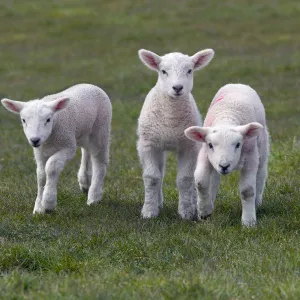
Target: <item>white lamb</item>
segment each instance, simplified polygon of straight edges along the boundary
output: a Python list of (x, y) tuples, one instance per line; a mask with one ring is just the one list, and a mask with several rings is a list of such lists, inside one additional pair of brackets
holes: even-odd
[(110, 100), (104, 91), (96, 86), (88, 84), (78, 84), (57, 94), (49, 95), (40, 100), (34, 100), (27, 102), (22, 102), (5, 99), (1, 101), (4, 107), (14, 113), (20, 114), (25, 134), (29, 142), (34, 148), (34, 154), (37, 166), (37, 179), (38, 191), (33, 213), (42, 213), (54, 210), (57, 202), (57, 184), (59, 175), (66, 163), (74, 157), (77, 146), (81, 147), (82, 153), (82, 158), (78, 175), (78, 179), (81, 190), (88, 193), (87, 205), (99, 202), (102, 196), (103, 181), (106, 173), (106, 169), (109, 159), (109, 149), (110, 127), (112, 112)]
[(191, 92), (193, 85), (193, 71), (200, 69), (208, 65), (214, 55), (214, 51), (210, 49), (203, 50), (190, 57), (190, 56), (179, 53), (170, 53), (161, 57), (154, 53), (146, 50), (140, 49), (139, 56), (142, 62), (148, 67), (158, 73), (158, 80), (147, 96), (140, 115), (138, 123), (138, 135), (139, 139), (137, 145), (138, 152), (143, 169), (143, 176), (145, 191), (145, 199), (142, 211), (143, 218), (149, 218), (157, 216), (163, 204), (162, 183), (164, 174), (165, 156), (165, 151), (169, 150), (177, 152), (178, 164), (177, 186), (179, 190), (179, 199), (178, 212), (183, 219), (191, 219), (195, 216), (196, 210), (196, 193), (193, 175), (199, 149), (199, 145), (188, 140), (184, 135), (184, 129), (190, 126), (196, 125), (201, 126), (202, 122), (201, 117)]
[(239, 187), (242, 204), (242, 224), (246, 226), (252, 226), (256, 224), (256, 206), (262, 205), (262, 197), (267, 176), (267, 171), (269, 148), (269, 136), (266, 124), (265, 111), (258, 94), (250, 86), (239, 84), (228, 84), (221, 88), (217, 93), (213, 99), (204, 122), (204, 128), (194, 126), (185, 130), (185, 135), (192, 140), (203, 142), (204, 144), (200, 151), (195, 172), (195, 180), (198, 196), (198, 218), (203, 219), (212, 214), (215, 200), (220, 180), (220, 174), (226, 175), (232, 171), (237, 169), (241, 170), (240, 185)]

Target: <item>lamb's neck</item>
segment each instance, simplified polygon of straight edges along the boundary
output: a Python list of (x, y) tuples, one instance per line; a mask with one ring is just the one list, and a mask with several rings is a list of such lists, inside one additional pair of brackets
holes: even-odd
[(168, 111), (166, 112), (170, 112), (178, 110), (187, 106), (187, 102), (189, 102), (190, 98), (190, 96), (189, 95), (176, 98), (171, 97), (166, 93), (160, 89), (159, 85), (157, 84), (155, 87), (155, 92), (156, 96), (155, 99), (157, 99), (157, 104), (161, 106), (162, 109), (167, 109)]

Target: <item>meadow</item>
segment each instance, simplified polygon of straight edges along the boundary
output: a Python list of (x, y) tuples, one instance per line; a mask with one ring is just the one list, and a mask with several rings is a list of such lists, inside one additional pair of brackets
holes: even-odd
[[(0, 4), (1, 17), (0, 36), (0, 97), (23, 101), (44, 96), (80, 82), (92, 83), (100, 86), (109, 94), (113, 109), (110, 163), (104, 186), (104, 197), (99, 205), (92, 207), (86, 206), (86, 197), (79, 189), (76, 176), (80, 160), (80, 151), (60, 175), (57, 210), (53, 214), (32, 215), (37, 190), (35, 168), (32, 150), (24, 136), (19, 118), (0, 107), (0, 299), (300, 299), (300, 116), (299, 93), (300, 65), (300, 3), (296, 0), (261, 1), (235, 0), (134, 1), (130, 0), (42, 0), (18, 1), (2, 0)], [(238, 192), (238, 173), (223, 178), (213, 216), (205, 222), (183, 221), (177, 215), (176, 160), (173, 154), (168, 155), (164, 188), (165, 206), (157, 219), (142, 220), (140, 214), (143, 202), (143, 189), (142, 172), (136, 151), (136, 133), (137, 121), (145, 96), (156, 80), (156, 74), (147, 69), (138, 59), (137, 52), (141, 47), (161, 54), (178, 51), (191, 55), (202, 49), (213, 48), (216, 54), (210, 65), (195, 74), (193, 94), (203, 117), (217, 90), (224, 84), (238, 82), (248, 84), (258, 92), (265, 106), (271, 139), (269, 174), (262, 207), (258, 211), (258, 225), (248, 230), (240, 225), (241, 205)]]

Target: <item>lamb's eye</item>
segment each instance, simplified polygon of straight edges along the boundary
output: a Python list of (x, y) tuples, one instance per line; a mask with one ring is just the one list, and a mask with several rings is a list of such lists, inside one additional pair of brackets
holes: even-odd
[(164, 70), (162, 70), (162, 74), (167, 75), (167, 72)]
[(187, 74), (191, 74), (192, 73), (192, 69), (189, 69), (187, 73)]
[(22, 123), (26, 124), (24, 123), (26, 123), (25, 119), (22, 119)]
[(49, 123), (50, 122), (50, 118), (49, 117), (46, 121), (46, 123)]
[(240, 143), (237, 143), (236, 145), (236, 149), (238, 149), (240, 147)]
[(212, 149), (213, 149), (213, 147), (212, 143), (208, 143), (209, 148)]

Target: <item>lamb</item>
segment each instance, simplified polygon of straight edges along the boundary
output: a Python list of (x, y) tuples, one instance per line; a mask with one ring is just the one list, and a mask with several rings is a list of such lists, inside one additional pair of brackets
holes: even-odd
[(189, 139), (201, 142), (204, 144), (199, 153), (196, 170), (194, 174), (198, 197), (197, 207), (199, 219), (204, 219), (212, 214), (221, 175), (225, 175), (230, 173), (234, 170), (241, 170), (241, 174), (239, 186), (240, 194), (242, 205), (242, 224), (248, 227), (256, 225), (256, 208), (262, 204), (262, 198), (268, 171), (269, 139), (269, 135), (266, 124), (266, 120), (264, 107), (257, 93), (249, 86), (241, 84), (227, 84), (218, 91), (211, 103), (206, 117), (204, 121), (204, 127), (193, 126), (186, 129), (185, 134)]
[(43, 213), (53, 211), (57, 203), (57, 184), (59, 175), (66, 163), (74, 157), (77, 146), (81, 147), (82, 157), (78, 177), (79, 185), (82, 191), (88, 193), (87, 205), (96, 204), (101, 200), (103, 191), (103, 183), (109, 158), (109, 149), (110, 127), (112, 112), (110, 99), (102, 89), (90, 84), (78, 84), (56, 94), (46, 96), (40, 100), (34, 100), (27, 102), (16, 101), (5, 99), (1, 101), (4, 107), (10, 111), (20, 115), (24, 131), (29, 143), (33, 147), (37, 168), (37, 180), (38, 190), (33, 213)]
[(153, 52), (142, 49), (139, 52), (139, 57), (146, 66), (158, 73), (158, 79), (156, 84), (150, 91), (146, 97), (138, 122), (138, 128), (137, 132), (138, 136), (137, 148), (143, 170), (143, 177), (145, 193), (144, 204), (142, 210), (142, 218), (149, 218), (155, 217), (159, 214), (159, 210), (163, 205), (162, 183), (164, 175), (165, 155), (165, 151), (172, 151), (176, 152), (178, 160), (177, 186), (179, 190), (179, 200), (178, 211), (180, 216), (184, 219), (193, 219), (196, 212), (196, 193), (193, 175), (199, 149), (199, 145), (188, 140), (184, 135), (184, 129), (190, 126), (196, 125), (201, 126), (202, 122), (201, 117), (191, 92), (193, 85), (193, 72), (202, 68), (209, 64), (214, 55), (214, 51), (210, 49), (203, 50), (190, 57), (181, 53), (170, 53), (161, 57)]

